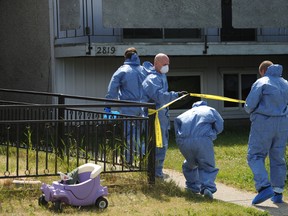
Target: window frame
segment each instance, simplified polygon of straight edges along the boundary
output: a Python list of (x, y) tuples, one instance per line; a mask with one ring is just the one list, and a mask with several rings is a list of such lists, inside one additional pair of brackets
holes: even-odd
[[(235, 99), (244, 100), (242, 94), (242, 76), (240, 75), (256, 75), (256, 79), (260, 78), (258, 72), (255, 71), (255, 68), (247, 68), (239, 69), (227, 68), (225, 69), (221, 69), (220, 72), (221, 77), (220, 84), (220, 88), (222, 89), (219, 89), (223, 96), (225, 96), (224, 93), (224, 75), (238, 75), (238, 91), (239, 93), (238, 98), (232, 98)], [(238, 103), (238, 106), (232, 107), (225, 107), (224, 104), (225, 104), (224, 101), (222, 101), (221, 106), (222, 110), (225, 111), (236, 111), (243, 110), (243, 105), (242, 103)]]
[[(200, 91), (199, 93), (201, 93), (205, 90), (203, 89), (204, 87), (203, 81), (204, 77), (203, 72), (200, 71), (202, 70), (196, 70), (198, 71), (191, 69), (173, 69), (172, 68), (173, 72), (172, 71), (167, 74), (167, 79), (168, 77), (179, 76), (199, 76), (200, 78)], [(169, 113), (172, 118), (179, 115), (188, 109), (184, 108), (182, 109), (169, 109)], [(199, 92), (188, 92), (191, 93), (197, 93)], [(174, 91), (173, 89), (170, 90)], [(184, 87), (183, 90), (185, 90)], [(200, 97), (199, 100), (201, 100)], [(168, 84), (169, 86), (169, 83)]]
[[(162, 34), (161, 38), (125, 38), (124, 35), (124, 28), (122, 28), (122, 41), (125, 42), (162, 42), (200, 42), (204, 41), (204, 29), (202, 28), (192, 28), (195, 29), (199, 29), (199, 38), (166, 38), (165, 35), (165, 29), (168, 29), (166, 28), (158, 28), (162, 30)], [(137, 29), (136, 27), (135, 29)]]

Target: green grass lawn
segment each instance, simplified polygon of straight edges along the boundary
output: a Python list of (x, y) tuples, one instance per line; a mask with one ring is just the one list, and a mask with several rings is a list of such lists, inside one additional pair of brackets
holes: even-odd
[[(109, 194), (108, 199), (109, 205), (107, 209), (101, 211), (93, 206), (79, 208), (66, 205), (63, 206), (63, 213), (59, 215), (83, 215), (122, 216), (130, 215), (143, 216), (149, 215), (162, 216), (174, 216), (178, 215), (197, 216), (220, 216), (224, 215), (250, 216), (265, 216), (270, 215), (266, 212), (259, 211), (254, 208), (241, 206), (216, 200), (211, 200), (207, 199), (202, 196), (189, 193), (180, 188), (173, 182), (156, 181), (155, 185), (151, 185), (147, 184), (146, 177), (139, 173), (129, 174), (106, 174), (101, 178), (105, 181), (101, 183), (108, 186)], [(35, 215), (39, 216), (46, 215), (56, 215), (51, 202), (46, 206), (38, 206), (38, 198), (41, 194), (38, 186), (30, 186), (16, 187), (7, 183), (1, 188), (0, 199), (0, 215), (26, 215)], [(44, 182), (51, 181), (53, 179), (45, 179)]]
[[(155, 185), (151, 185), (147, 184), (147, 178), (142, 174), (137, 173), (135, 174), (127, 173), (125, 174), (101, 174), (102, 184), (108, 186), (109, 195), (108, 198), (109, 204), (108, 208), (103, 211), (97, 210), (94, 206), (78, 208), (64, 205), (63, 215), (112, 215), (110, 216), (119, 215), (158, 215), (174, 215), (216, 216), (219, 215), (259, 216), (270, 215), (266, 212), (258, 211), (258, 210), (216, 200), (211, 201), (202, 197), (202, 196), (189, 193), (180, 188), (173, 182), (156, 181)], [(255, 191), (252, 174), (246, 162), (246, 156), (248, 135), (249, 129), (245, 130), (225, 130), (218, 138), (215, 142), (215, 147), (216, 165), (220, 170), (218, 175), (216, 181), (248, 191)], [(9, 179), (1, 181), (0, 196), (0, 215), (55, 215), (51, 202), (47, 207), (38, 206), (38, 199), (41, 194), (40, 186), (28, 186), (16, 187)], [(170, 142), (164, 167), (181, 172), (182, 163), (184, 159), (175, 143), (172, 130)], [(54, 180), (58, 180), (59, 177), (49, 177), (37, 179), (49, 184)], [(286, 186), (285, 196), (288, 196)]]
[[(253, 175), (247, 163), (246, 158), (248, 142), (249, 132), (249, 126), (242, 127), (231, 127), (224, 130), (218, 137), (214, 142), (214, 146), (216, 166), (220, 169), (216, 179), (217, 182), (220, 182), (243, 190), (255, 192), (254, 182), (253, 179)], [(175, 143), (175, 139), (171, 133), (170, 143), (169, 149), (167, 153), (167, 157), (164, 165), (166, 169), (167, 168), (176, 170), (182, 173), (182, 164), (184, 159)], [(288, 195), (288, 186), (286, 185), (284, 192), (284, 196), (287, 197)], [(266, 166), (269, 173), (269, 159), (267, 158), (266, 162)]]

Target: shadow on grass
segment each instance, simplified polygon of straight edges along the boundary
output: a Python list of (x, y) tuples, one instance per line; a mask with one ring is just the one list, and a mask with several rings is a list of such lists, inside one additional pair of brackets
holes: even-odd
[(112, 174), (105, 175), (106, 181), (110, 183), (108, 186), (109, 190), (109, 193), (133, 194), (135, 194), (140, 191), (144, 195), (151, 198), (156, 200), (165, 201), (169, 202), (172, 198), (178, 197), (182, 197), (189, 201), (198, 202), (203, 202), (212, 201), (199, 194), (195, 194), (189, 191), (186, 191), (177, 185), (173, 180), (167, 181), (156, 179), (155, 184), (147, 184), (147, 178), (146, 174), (142, 173), (127, 173), (122, 176), (118, 174), (117, 176)]
[[(120, 197), (122, 200), (124, 196), (129, 202), (129, 199), (133, 200), (136, 196), (139, 200), (134, 202), (139, 202), (144, 196), (153, 202), (153, 200), (157, 200), (161, 202), (165, 202), (170, 203), (175, 198), (183, 198), (190, 202), (196, 203), (209, 202), (214, 202), (212, 200), (205, 198), (199, 194), (193, 194), (192, 192), (186, 191), (182, 189), (172, 180), (168, 182), (161, 180), (157, 179), (154, 185), (149, 185), (143, 178), (134, 178), (134, 182), (131, 177), (136, 177), (129, 173), (120, 179), (122, 184), (118, 184), (119, 182), (111, 184), (108, 186), (110, 194), (114, 194), (114, 197)], [(78, 212), (79, 213), (88, 213), (86, 214), (105, 212), (105, 209), (103, 210), (96, 208), (96, 206), (88, 206), (80, 207), (70, 206), (63, 203), (63, 209), (65, 214)], [(50, 203), (46, 206), (41, 206), (51, 213), (55, 213), (54, 204)], [(124, 180), (128, 175), (131, 183), (126, 182), (129, 180)], [(115, 205), (115, 201), (111, 200), (111, 206)], [(111, 181), (111, 175), (108, 175), (108, 177)], [(143, 196), (139, 194), (143, 194)], [(109, 201), (109, 195), (108, 198)]]
[(276, 207), (264, 206), (259, 206), (258, 204), (257, 208), (262, 210), (265, 211), (269, 212), (272, 215), (287, 215), (288, 205), (288, 203), (278, 203), (280, 204), (276, 204), (275, 203)]
[(174, 181), (165, 181), (156, 179), (156, 181), (155, 185), (151, 185), (147, 184), (148, 185), (143, 185), (141, 190), (143, 194), (157, 200), (169, 202), (172, 198), (176, 197), (180, 197), (184, 198), (189, 201), (196, 203), (209, 201), (212, 202), (212, 200), (205, 198), (199, 194), (195, 194), (191, 192), (183, 190), (179, 186), (178, 187)]

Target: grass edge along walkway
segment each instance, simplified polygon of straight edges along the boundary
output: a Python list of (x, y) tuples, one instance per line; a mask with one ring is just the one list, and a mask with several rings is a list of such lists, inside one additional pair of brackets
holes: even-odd
[[(217, 192), (213, 195), (215, 199), (247, 207), (253, 207), (262, 211), (266, 211), (268, 212), (273, 216), (280, 216), (287, 215), (288, 211), (288, 203), (286, 202), (279, 204), (273, 204), (273, 203), (270, 199), (258, 205), (253, 205), (251, 204), (252, 200), (256, 195), (256, 193), (246, 192), (248, 191), (242, 191), (229, 186), (227, 186), (221, 183), (216, 182), (217, 188)], [(168, 174), (169, 178), (164, 181), (174, 181), (179, 187), (184, 188), (185, 186), (185, 178), (182, 173), (179, 172), (174, 170), (168, 169), (164, 169), (164, 173)]]

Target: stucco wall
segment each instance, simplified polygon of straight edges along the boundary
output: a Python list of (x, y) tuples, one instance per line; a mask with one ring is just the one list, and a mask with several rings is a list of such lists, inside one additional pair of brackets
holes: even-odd
[(233, 27), (238, 28), (261, 28), (265, 27), (272, 28), (278, 27), (287, 28), (288, 26), (288, 12), (287, 14), (288, 6), (288, 0), (279, 0), (275, 1), (267, 0), (232, 0), (232, 23)]
[(50, 53), (49, 18), (49, 0), (0, 0), (0, 27), (1, 31), (0, 38), (0, 71), (1, 75), (0, 84), (0, 88), (5, 88), (20, 89), (38, 91), (49, 91), (51, 87), (50, 84)]

